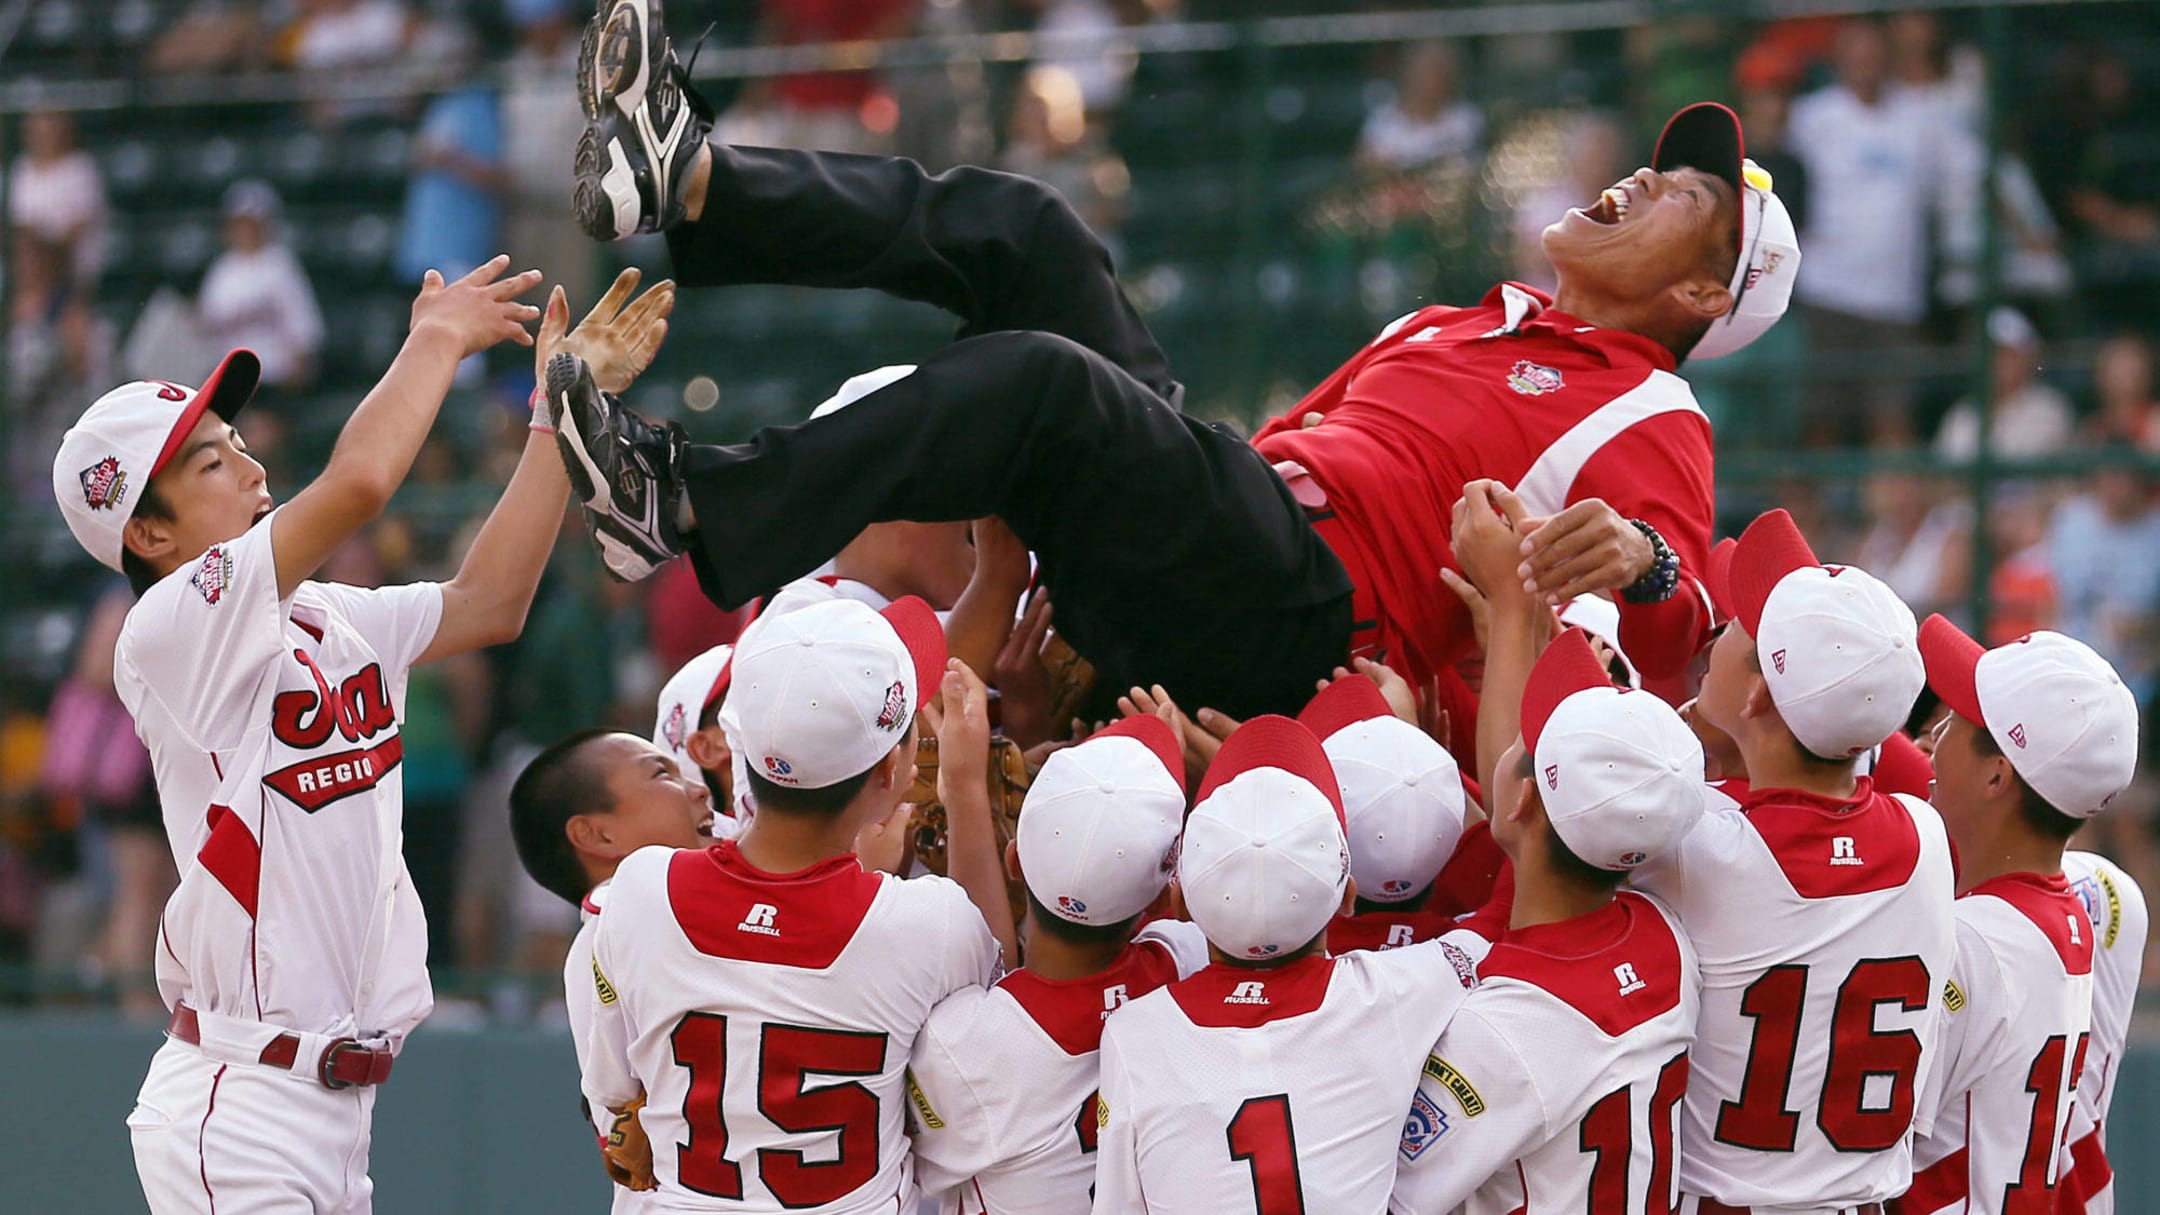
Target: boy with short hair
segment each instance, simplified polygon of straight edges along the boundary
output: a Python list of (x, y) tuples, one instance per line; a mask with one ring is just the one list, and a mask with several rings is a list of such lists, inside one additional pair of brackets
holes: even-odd
[(1987, 1215), (2054, 1210), (2070, 1113), (2088, 1056), (2094, 985), (2095, 928), (2062, 870), (2068, 838), (2130, 785), (2137, 764), (2138, 716), (2135, 698), (2107, 662), (2082, 642), (2045, 630), (1987, 651), (1940, 615), (1930, 617), (1919, 635), (1930, 684), (1951, 710), (1935, 737), (1935, 800), (1958, 853), (1957, 953), (1946, 990), (1940, 1061), (1921, 1098), (1912, 1187), (1890, 1205), (1896, 1215), (1928, 1215), (1949, 1210)]
[(1160, 918), (1134, 933), (1171, 878), (1185, 807), (1183, 763), (1175, 730), (1151, 714), (1121, 721), (1050, 757), (1030, 787), (1006, 863), (1029, 892), (1023, 927), (1026, 967), (1008, 973), (987, 991), (964, 988), (937, 1006), (916, 1042), (910, 1070), (914, 1151), (924, 1189), (960, 1215), (1084, 1215), (1095, 1183), (1100, 1041), (1106, 1019), (1119, 1007), (1206, 965), (1206, 940), (1190, 922)]

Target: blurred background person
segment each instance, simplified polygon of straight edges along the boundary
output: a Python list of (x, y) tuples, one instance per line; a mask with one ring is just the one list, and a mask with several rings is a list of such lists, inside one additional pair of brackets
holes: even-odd
[[(2040, 337), (2028, 320), (2016, 310), (2002, 305), (1990, 312), (1985, 330), (1992, 350), (1989, 451), (1998, 458), (2014, 459), (2049, 455), (2070, 446), (2074, 433), (2074, 413), (2066, 395), (2038, 377), (2042, 353)], [(1969, 399), (1958, 402), (1945, 416), (1936, 437), (1935, 451), (1947, 461), (1969, 461), (1978, 453), (1980, 441), (1980, 412), (1977, 404)]]
[(289, 392), (308, 388), (314, 381), (325, 326), (309, 278), (290, 247), (282, 223), (283, 205), (275, 189), (257, 178), (236, 182), (224, 195), (221, 208), (225, 248), (206, 273), (196, 306), (208, 347), (217, 352), (247, 347), (260, 357), (264, 386)]
[(2102, 444), (2119, 443), (2147, 451), (2160, 450), (2160, 401), (2155, 400), (2154, 359), (2151, 344), (2135, 333), (2118, 333), (2104, 340), (2094, 356), (2093, 386), (2096, 406), (2081, 428), (2084, 441)]
[[(1355, 161), (1360, 168), (1370, 170), (1412, 170), (1442, 159), (1474, 158), (1482, 146), (1485, 122), (1481, 109), (1461, 95), (1462, 55), (1454, 43), (1436, 40), (1416, 43), (1405, 48), (1396, 85), (1390, 96), (1372, 110), (1360, 135)], [(1607, 178), (1597, 189), (1612, 183)]]

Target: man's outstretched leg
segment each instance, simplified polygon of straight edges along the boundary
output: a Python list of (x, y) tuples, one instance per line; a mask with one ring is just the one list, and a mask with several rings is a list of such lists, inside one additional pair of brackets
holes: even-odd
[(1113, 686), (1160, 681), (1180, 700), (1229, 712), (1293, 711), (1348, 650), (1350, 580), (1263, 458), (1233, 431), (1193, 421), (1097, 353), (1052, 334), (1007, 331), (956, 342), (926, 359), (915, 371), (822, 419), (763, 431), (741, 446), (688, 445), (678, 427), (652, 428), (585, 383), (570, 390), (559, 430), (578, 494), (619, 546), (634, 548), (645, 565), (616, 572), (632, 575), (681, 546), (691, 553), (706, 595), (726, 608), (808, 573), (869, 524), (899, 519), (935, 522), (999, 515), (1037, 555), (1063, 631)]
[(1183, 393), (1169, 375), (1168, 360), (1117, 283), (1106, 248), (1055, 191), (1032, 179), (968, 166), (932, 176), (914, 161), (898, 158), (787, 150), (735, 148), (707, 143), (711, 112), (684, 75), (661, 25), (658, 0), (616, 0), (589, 25), (578, 83), (590, 123), (578, 149), (575, 201), (581, 224), (598, 239), (616, 239), (634, 232), (667, 232), (678, 280), (686, 286), (771, 284), (876, 290), (941, 307), (961, 318), (960, 338), (1007, 330), (1038, 330), (1057, 334), (1094, 350), (1175, 406)]

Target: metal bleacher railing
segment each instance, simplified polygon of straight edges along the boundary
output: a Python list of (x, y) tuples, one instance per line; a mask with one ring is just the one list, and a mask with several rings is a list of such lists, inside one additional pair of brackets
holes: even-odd
[[(1588, 0), (1547, 3), (1465, 3), (1413, 11), (1253, 15), (1287, 5), (1195, 1), (1188, 20), (1121, 29), (1111, 47), (1139, 65), (1112, 143), (1131, 167), (1132, 212), (1120, 235), (1121, 269), (1191, 389), (1193, 408), (1251, 420), (1294, 399), (1391, 317), (1422, 300), (1470, 298), (1503, 274), (1504, 195), (1475, 180), (1443, 201), (1453, 225), (1408, 255), (1329, 231), (1324, 198), (1341, 181), (1367, 105), (1371, 51), (1418, 38), (1485, 41), (1523, 34), (1565, 34), (1580, 62), (1555, 75), (1477, 76), (1471, 90), (1501, 125), (1576, 106), (1615, 104), (1640, 86), (1619, 51), (1626, 33), (1662, 23), (1714, 21), (1730, 32), (1787, 17), (1934, 8), (1954, 17), (1988, 62), (1991, 172), (2002, 147), (2005, 108), (2031, 88), (2054, 30), (2135, 6), (2118, 0), (1835, 2), (1828, 0)], [(263, 174), (288, 191), (300, 252), (317, 282), (338, 351), (327, 352), (322, 397), (352, 401), (388, 360), (402, 334), (407, 291), (388, 272), (411, 141), (410, 119), (326, 133), (293, 120), (296, 104), (330, 93), (344, 99), (419, 99), (444, 83), (426, 71), (390, 69), (335, 80), (274, 73), (212, 77), (140, 77), (129, 62), (53, 52), (78, 37), (119, 52), (146, 43), (165, 8), (143, 0), (0, 0), (0, 128), (27, 110), (73, 110), (106, 174), (120, 220), (106, 305), (121, 325), (155, 285), (191, 282), (214, 250), (216, 193), (237, 176)], [(839, 378), (941, 340), (944, 324), (914, 307), (850, 295), (749, 291), (685, 297), (672, 340), (636, 403), (660, 411), (680, 409), (697, 377), (713, 376), (726, 392), (695, 428), (718, 437), (798, 416)], [(723, 94), (746, 81), (813, 69), (959, 70), (1000, 81), (1046, 55), (1087, 50), (1081, 40), (1009, 31), (780, 48), (712, 43), (695, 62), (698, 80)], [(2094, 466), (2087, 455), (2009, 466), (1986, 456), (1952, 469), (1923, 454), (1861, 450), (1801, 452), (1721, 437), (1720, 491), (1740, 496), (1790, 482), (1850, 487), (1879, 470), (1912, 470), (1961, 479), (1978, 516), (2007, 479), (2078, 476)], [(0, 649), (27, 642), (37, 606), (68, 597), (65, 581), (87, 570), (32, 487), (14, 487), (0, 499), (0, 537), (38, 576), (0, 579)], [(1811, 366), (1802, 351), (1758, 361), (1721, 391), (1733, 400), (1822, 377), (1893, 375), (1962, 383), (1988, 419), (1987, 353), (1977, 337), (1971, 345), (1858, 368)], [(1988, 191), (1977, 310), (1994, 301), (2002, 241), (1993, 191)], [(484, 488), (405, 497), (402, 510), (467, 513), (486, 500)], [(1974, 570), (1991, 569), (1988, 528), (1973, 527)], [(1979, 624), (1990, 610), (1979, 576), (1969, 614)], [(737, 4), (728, 30), (747, 31), (754, 4)], [(0, 400), (0, 450), (18, 424)], [(2073, 368), (2087, 349), (2072, 343), (2059, 352)]]

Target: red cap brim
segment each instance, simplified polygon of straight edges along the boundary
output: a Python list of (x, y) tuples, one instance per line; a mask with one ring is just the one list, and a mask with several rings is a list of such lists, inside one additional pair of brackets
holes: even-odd
[(1986, 649), (1941, 614), (1932, 614), (1919, 629), (1919, 647), (1925, 668), (1928, 684), (1949, 708), (1976, 725), (1985, 726), (1976, 687), (1977, 664)]
[(1362, 675), (1354, 675), (1336, 680), (1320, 691), (1299, 714), (1296, 720), (1323, 741), (1348, 726), (1362, 721), (1391, 717), (1394, 712), (1376, 684)]
[(1740, 197), (1744, 191), (1744, 140), (1741, 123), (1735, 111), (1716, 102), (1699, 102), (1676, 111), (1664, 127), (1653, 154), (1652, 167), (1661, 172), (1680, 167), (1690, 167), (1723, 180), (1734, 189), (1739, 248), (1746, 249), (1746, 213)]
[(244, 348), (230, 351), (186, 405), (163, 444), (149, 474), (152, 478), (159, 474), (177, 453), (207, 408), (229, 423), (250, 400), (259, 382), (260, 372), (259, 358), (253, 351)]
[(1788, 512), (1776, 508), (1757, 518), (1744, 532), (1734, 548), (1725, 579), (1731, 600), (1730, 611), (1751, 637), (1757, 635), (1764, 606), (1778, 583), (1791, 572), (1821, 564)]
[(1089, 736), (1088, 741), (1108, 737), (1129, 737), (1138, 740), (1153, 752), (1176, 783), (1181, 794), (1186, 792), (1186, 778), (1182, 753), (1175, 730), (1164, 720), (1151, 714), (1122, 719)]
[(1523, 694), (1521, 728), (1525, 746), (1534, 754), (1543, 731), (1551, 716), (1566, 699), (1582, 691), (1613, 687), (1611, 674), (1596, 657), (1583, 630), (1570, 627), (1555, 639), (1539, 657), (1528, 677)]
[(1203, 780), (1196, 802), (1203, 802), (1219, 788), (1249, 770), (1266, 767), (1278, 768), (1313, 785), (1330, 801), (1338, 820), (1346, 825), (1338, 780), (1321, 744), (1309, 729), (1286, 717), (1267, 715), (1250, 719), (1236, 729), (1218, 751)]
[(1707, 558), (1703, 579), (1704, 586), (1711, 599), (1711, 606), (1716, 614), (1728, 620), (1734, 616), (1730, 577), (1733, 553), (1737, 546), (1737, 539), (1727, 538), (1717, 542)]
[(924, 600), (915, 596), (906, 596), (893, 602), (880, 612), (899, 637), (913, 660), (917, 678), (918, 697), (925, 703), (938, 693), (947, 659), (946, 638), (934, 612)]

